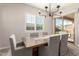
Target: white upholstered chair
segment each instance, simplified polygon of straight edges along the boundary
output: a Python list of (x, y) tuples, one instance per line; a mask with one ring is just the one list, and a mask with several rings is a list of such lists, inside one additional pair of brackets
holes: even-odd
[(49, 34), (46, 32), (42, 32), (42, 36), (45, 36)]
[(37, 32), (33, 32), (35, 33), (30, 33), (30, 39), (36, 38), (39, 37), (39, 33)]
[(59, 47), (60, 39), (60, 35), (55, 36), (51, 37), (50, 38), (48, 44), (48, 46), (43, 46), (39, 48), (39, 56), (58, 56), (59, 54)]
[(12, 34), (9, 39), (10, 40), (10, 44), (11, 48), (12, 56), (32, 56), (32, 49), (30, 48), (26, 48), (23, 46), (21, 46), (17, 47), (15, 35), (13, 34)]
[(68, 34), (66, 33), (62, 34), (61, 34), (60, 47), (60, 56), (62, 56), (66, 55), (67, 51), (67, 46)]

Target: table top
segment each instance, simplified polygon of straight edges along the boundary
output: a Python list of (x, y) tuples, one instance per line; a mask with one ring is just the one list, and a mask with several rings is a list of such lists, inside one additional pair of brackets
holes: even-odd
[(55, 34), (53, 35), (48, 35), (41, 37), (30, 39), (28, 39), (24, 40), (24, 43), (26, 48), (35, 47), (39, 46), (43, 44), (48, 43), (50, 37), (56, 36), (60, 34)]

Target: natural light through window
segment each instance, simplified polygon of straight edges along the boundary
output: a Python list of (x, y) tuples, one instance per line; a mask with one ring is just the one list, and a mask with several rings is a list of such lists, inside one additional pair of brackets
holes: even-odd
[[(62, 31), (62, 28), (65, 30), (71, 26), (72, 26), (73, 23), (71, 23), (73, 22), (67, 19), (56, 18), (56, 24), (55, 29), (55, 33), (60, 33), (58, 32)], [(63, 28), (62, 26), (63, 24)], [(62, 21), (63, 20), (65, 21)], [(62, 24), (62, 22), (63, 22), (63, 23)]]
[(43, 17), (41, 16), (36, 16), (36, 30), (42, 30), (44, 25), (43, 23), (44, 23)]
[(42, 16), (28, 15), (25, 16), (26, 29), (27, 30), (43, 30), (44, 26), (44, 17)]
[(55, 33), (60, 33), (58, 32), (62, 31), (62, 19), (58, 18), (56, 18), (56, 22)]

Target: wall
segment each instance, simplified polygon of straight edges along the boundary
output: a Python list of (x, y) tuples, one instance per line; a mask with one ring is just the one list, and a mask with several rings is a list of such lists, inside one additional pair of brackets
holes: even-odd
[[(1, 12), (1, 7), (0, 9), (0, 43), (3, 43), (2, 42), (2, 35), (3, 37), (2, 28), (2, 23)], [(1, 44), (0, 45), (1, 47)]]
[[(29, 14), (30, 13), (30, 14), (34, 14), (35, 15), (35, 14), (38, 14), (38, 11), (39, 11), (38, 9), (32, 7), (25, 4), (4, 4), (2, 6), (1, 14), (0, 14), (2, 19), (1, 20), (3, 21), (1, 23), (3, 24), (0, 26), (1, 29), (1, 26), (2, 26), (2, 29), (3, 29), (2, 31), (0, 30), (0, 33), (4, 35), (2, 35), (3, 37), (0, 37), (0, 48), (9, 47), (9, 36), (14, 33), (16, 35), (17, 42), (21, 41), (21, 38), (25, 36), (28, 34), (25, 32), (25, 20), (24, 19), (25, 19), (24, 17), (25, 17), (25, 14)], [(47, 19), (45, 20), (45, 28), (44, 31), (48, 31), (51, 35), (52, 29), (51, 29), (52, 27), (50, 26), (51, 24), (50, 21), (52, 21), (53, 20)], [(49, 25), (47, 26), (47, 25)], [(5, 30), (3, 31), (3, 30)], [(2, 33), (1, 32), (2, 32)], [(0, 36), (1, 36), (1, 35)]]
[(79, 45), (79, 12), (78, 10), (75, 14), (75, 43), (78, 47)]
[(4, 27), (3, 29), (3, 25), (2, 22), (3, 24), (2, 17), (2, 10), (0, 5), (0, 48), (2, 45), (5, 46), (5, 42), (6, 42), (4, 38), (5, 34)]

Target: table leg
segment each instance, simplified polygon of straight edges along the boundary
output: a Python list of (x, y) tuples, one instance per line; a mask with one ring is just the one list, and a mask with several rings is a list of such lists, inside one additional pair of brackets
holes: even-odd
[(38, 51), (39, 47), (34, 47), (32, 50), (32, 55), (34, 56), (38, 56)]

